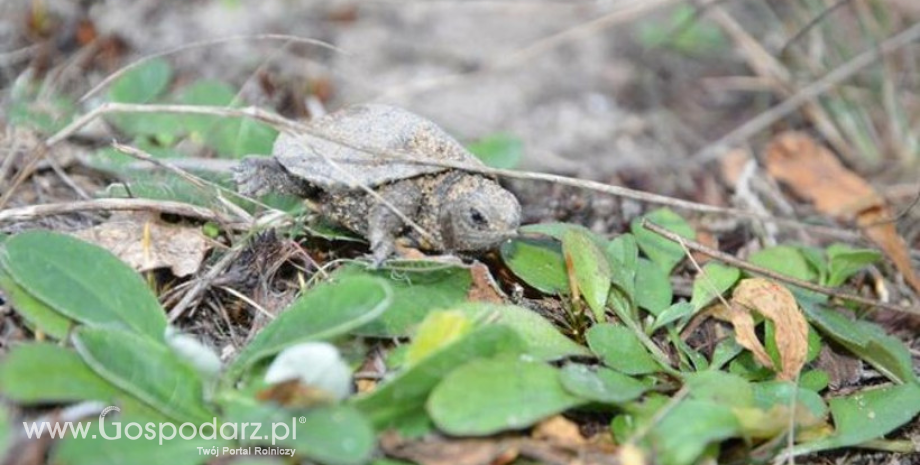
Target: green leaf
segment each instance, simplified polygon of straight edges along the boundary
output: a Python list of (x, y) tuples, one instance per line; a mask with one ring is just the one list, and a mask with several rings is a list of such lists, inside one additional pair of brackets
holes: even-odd
[(600, 367), (596, 369), (580, 364), (568, 364), (560, 371), (560, 379), (565, 389), (572, 394), (591, 401), (612, 404), (621, 404), (636, 399), (649, 389), (647, 385), (636, 379), (607, 368)]
[[(172, 79), (173, 73), (171, 65), (165, 60), (161, 58), (155, 58), (127, 71), (113, 82), (108, 93), (108, 100), (112, 102), (142, 104), (153, 102), (165, 91)], [(182, 132), (182, 116), (164, 113), (150, 114), (117, 113), (108, 115), (105, 118), (126, 133), (137, 135), (176, 134)]]
[(111, 401), (124, 393), (95, 373), (76, 353), (61, 346), (48, 343), (29, 343), (15, 346), (0, 362), (0, 391), (6, 397), (17, 402), (28, 404), (76, 401)]
[(58, 340), (65, 339), (75, 322), (36, 299), (21, 287), (0, 268), (0, 285), (16, 312), (22, 316), (33, 330), (37, 332), (42, 332)]
[(520, 338), (524, 345), (524, 353), (539, 360), (551, 361), (574, 356), (588, 356), (591, 352), (585, 347), (576, 343), (560, 333), (554, 325), (542, 316), (528, 309), (516, 306), (479, 303), (468, 303), (457, 308), (480, 321), (490, 321), (504, 325), (513, 330)]
[(605, 308), (611, 284), (611, 270), (604, 251), (596, 246), (588, 235), (572, 230), (564, 234), (562, 242), (563, 252), (567, 263), (571, 263), (571, 270), (581, 294), (593, 312), (596, 320), (605, 321)]
[(739, 376), (720, 371), (711, 370), (687, 374), (685, 381), (685, 388), (689, 390), (689, 397), (699, 400), (706, 400), (733, 407), (749, 407), (754, 405), (754, 393), (752, 384)]
[(506, 169), (514, 168), (520, 162), (523, 152), (523, 143), (520, 138), (507, 134), (499, 133), (482, 138), (468, 145), (466, 148), (488, 166), (495, 168)]
[(606, 249), (607, 256), (611, 266), (613, 284), (617, 286), (632, 299), (635, 295), (635, 284), (639, 258), (638, 256), (639, 250), (635, 237), (631, 234), (622, 234), (610, 241)]
[(77, 110), (73, 100), (69, 97), (59, 96), (53, 94), (49, 96), (39, 95), (39, 90), (34, 90), (23, 96), (14, 97), (8, 109), (8, 115), (10, 126), (23, 126), (31, 128), (44, 134), (53, 134), (62, 129), (73, 120)]
[(798, 248), (790, 246), (775, 246), (757, 252), (748, 257), (751, 263), (794, 278), (806, 281), (813, 281), (818, 277), (816, 271), (809, 263)]
[(74, 337), (74, 345), (85, 362), (100, 376), (165, 415), (178, 421), (206, 422), (212, 420), (213, 414), (204, 406), (202, 381), (194, 368), (180, 360), (168, 347), (145, 338), (138, 338), (133, 333), (120, 329), (79, 327)]
[(725, 266), (717, 263), (708, 263), (702, 268), (703, 273), (697, 275), (694, 280), (691, 300), (690, 302), (693, 306), (695, 311), (701, 309), (713, 301), (713, 300), (727, 291), (740, 279), (741, 273), (737, 268)]
[[(337, 405), (317, 407), (306, 411), (281, 408), (275, 405), (259, 403), (247, 398), (224, 399), (224, 405), (229, 421), (238, 425), (249, 423), (262, 423), (263, 438), (274, 437), (276, 446), (283, 446), (295, 449), (298, 456), (328, 465), (356, 465), (366, 463), (374, 450), (376, 443), (374, 432), (366, 418), (351, 406), (345, 405)], [(265, 440), (255, 441), (248, 437), (242, 439), (243, 445), (254, 444), (267, 445)]]
[(645, 259), (639, 259), (637, 269), (635, 284), (635, 293), (634, 297), (637, 305), (655, 315), (659, 315), (666, 309), (672, 305), (673, 297), (673, 290), (668, 275), (661, 268), (650, 261)]
[(455, 342), (430, 355), (383, 384), (370, 393), (354, 398), (353, 405), (366, 415), (378, 430), (396, 424), (404, 418), (409, 418), (421, 410), (432, 389), (449, 373), (465, 362), (502, 353), (520, 354), (524, 344), (511, 329), (503, 325), (488, 325), (477, 329)]
[(119, 259), (106, 250), (68, 235), (44, 231), (31, 231), (16, 235), (5, 242), (0, 264), (16, 283), (31, 295), (56, 311), (76, 321), (93, 326), (120, 326), (161, 341), (166, 325), (165, 315), (156, 298), (139, 275)]
[(601, 249), (605, 249), (609, 242), (603, 237), (582, 225), (573, 223), (555, 222), (541, 223), (527, 225), (520, 227), (520, 233), (525, 236), (530, 236), (537, 235), (548, 236), (561, 242), (566, 234), (572, 231), (579, 233), (588, 237)]
[(626, 374), (635, 375), (652, 373), (661, 371), (661, 367), (642, 344), (634, 333), (624, 326), (609, 324), (599, 324), (590, 328), (586, 334), (588, 344), (592, 351), (609, 367)]
[(843, 339), (835, 340), (848, 350), (867, 362), (888, 378), (898, 383), (919, 382), (913, 371), (912, 357), (906, 345), (899, 339), (889, 335), (878, 325), (864, 321), (854, 321), (853, 323), (860, 331), (869, 336), (869, 342), (863, 346), (849, 343)]
[(851, 276), (865, 267), (881, 260), (882, 256), (880, 252), (870, 249), (855, 249), (842, 244), (834, 244), (827, 248), (827, 253), (829, 260), (829, 273), (827, 281), (825, 285), (831, 287), (836, 287), (842, 285)]
[(671, 241), (641, 226), (643, 218), (682, 237), (691, 240), (695, 239), (695, 231), (683, 218), (669, 209), (663, 208), (654, 211), (632, 222), (631, 230), (639, 246), (644, 253), (668, 275), (676, 265), (684, 259), (685, 253), (680, 244)]
[(347, 267), (338, 271), (335, 276), (375, 276), (379, 279), (385, 279), (392, 290), (392, 302), (386, 312), (375, 320), (358, 328), (355, 332), (361, 335), (379, 337), (395, 337), (406, 336), (434, 310), (450, 308), (465, 301), (472, 281), (469, 270), (460, 267), (446, 266), (432, 263), (430, 267), (395, 269), (390, 268), (376, 271), (365, 270), (358, 267)]
[(558, 370), (541, 362), (528, 361), (516, 356), (508, 356), (492, 359), (483, 359), (472, 361), (451, 372), (434, 390), (426, 404), (427, 411), (440, 430), (452, 435), (484, 436), (511, 429), (525, 428), (544, 418), (582, 404), (584, 400), (571, 394), (564, 389), (559, 379)]
[(821, 396), (811, 390), (796, 386), (790, 382), (774, 381), (768, 381), (753, 384), (755, 404), (763, 410), (768, 410), (776, 405), (790, 406), (794, 400), (801, 408), (805, 408), (816, 419), (821, 420), (827, 418), (828, 408)]
[(518, 239), (504, 243), (501, 247), (501, 254), (506, 265), (520, 278), (528, 285), (546, 294), (564, 294), (568, 292), (569, 286), (565, 264), (560, 244), (554, 240), (528, 239)]
[(247, 118), (224, 118), (218, 126), (212, 131), (207, 132), (205, 136), (205, 143), (224, 157), (237, 158), (251, 154), (271, 154), (274, 142), (278, 134), (276, 130), (266, 124)]
[(835, 426), (835, 433), (829, 437), (812, 442), (798, 445), (793, 450), (793, 455), (799, 455), (837, 448), (855, 446), (870, 440), (877, 439), (912, 420), (920, 411), (920, 385), (913, 383), (903, 385), (867, 390), (846, 397), (830, 399), (829, 403)]
[(674, 407), (649, 432), (649, 442), (663, 465), (689, 465), (695, 463), (709, 444), (718, 442), (738, 435), (741, 427), (730, 407), (716, 402), (704, 400), (685, 400)]
[[(113, 420), (107, 415), (104, 435), (117, 438), (118, 428), (114, 423), (119, 421), (121, 435), (119, 439), (105, 439), (96, 422), (87, 425), (92, 433), (84, 438), (68, 436), (54, 447), (47, 463), (74, 465), (118, 465), (129, 463), (136, 465), (195, 465), (205, 463), (214, 456), (199, 454), (198, 448), (210, 449), (215, 445), (219, 450), (231, 443), (218, 439), (204, 439), (199, 436), (186, 440), (176, 434), (175, 438), (161, 440), (159, 436), (151, 438), (144, 437), (147, 431), (138, 431), (136, 426), (127, 427), (134, 422), (144, 428), (150, 423), (128, 416)], [(166, 438), (171, 433), (170, 426), (163, 426)], [(158, 431), (160, 424), (152, 423), (153, 431)], [(189, 427), (184, 430), (188, 436)], [(140, 437), (134, 438), (138, 433), (142, 433)]]
[(871, 335), (867, 333), (859, 326), (854, 321), (849, 319), (839, 312), (824, 308), (820, 305), (814, 304), (806, 300), (800, 298), (796, 294), (796, 299), (806, 315), (807, 319), (824, 334), (835, 340), (845, 342), (848, 344), (864, 347), (870, 342)]
[(829, 374), (823, 370), (815, 369), (803, 372), (800, 376), (799, 383), (800, 387), (817, 393), (822, 391), (828, 387), (830, 379), (829, 378)]
[(649, 328), (648, 333), (650, 334), (667, 325), (695, 313), (695, 309), (693, 305), (687, 302), (678, 302), (665, 309), (658, 314), (652, 326)]
[(154, 58), (131, 69), (124, 73), (111, 84), (108, 95), (110, 101), (124, 103), (148, 103), (162, 94), (171, 81), (173, 73), (171, 65), (165, 60), (161, 58)]
[(389, 307), (393, 300), (393, 292), (388, 283), (380, 279), (366, 276), (353, 276), (321, 284), (307, 291), (274, 320), (259, 332), (241, 352), (228, 368), (227, 380), (233, 381), (247, 368), (261, 359), (271, 356), (290, 346), (303, 342), (325, 340), (343, 335), (377, 318)]
[(440, 349), (452, 343), (470, 332), (473, 328), (473, 318), (459, 311), (451, 310), (449, 311), (436, 311), (428, 315), (420, 325), (414, 336), (405, 356), (405, 363), (410, 366), (414, 364)]

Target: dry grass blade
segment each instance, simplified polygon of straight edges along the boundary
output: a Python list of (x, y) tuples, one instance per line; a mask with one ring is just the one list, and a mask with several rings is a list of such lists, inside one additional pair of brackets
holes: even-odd
[(876, 47), (861, 53), (816, 81), (802, 88), (779, 104), (753, 118), (697, 152), (688, 160), (693, 163), (702, 163), (717, 158), (733, 145), (743, 142), (791, 114), (820, 95), (849, 79), (866, 67), (874, 63), (880, 58), (904, 47), (920, 38), (920, 21), (889, 38)]
[(0, 211), (0, 223), (5, 223), (17, 221), (27, 221), (47, 216), (92, 211), (100, 212), (121, 211), (149, 211), (173, 214), (186, 217), (217, 222), (240, 229), (246, 227), (241, 222), (205, 208), (180, 202), (144, 199), (116, 199), (100, 199), (28, 206), (8, 209)]

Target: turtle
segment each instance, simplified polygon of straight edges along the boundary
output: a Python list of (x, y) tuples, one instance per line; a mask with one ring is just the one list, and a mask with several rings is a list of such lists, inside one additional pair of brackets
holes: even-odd
[[(407, 160), (456, 162), (473, 167), (484, 166), (478, 158), (434, 123), (405, 109), (381, 104), (358, 104), (310, 121), (308, 130), (298, 134), (280, 133), (274, 144), (271, 157), (253, 156), (244, 158), (233, 172), (240, 194), (258, 196), (271, 192), (292, 194), (314, 201), (323, 215), (367, 239), (374, 262), (378, 264), (395, 253), (397, 242), (426, 251), (472, 253), (487, 251), (516, 235), (521, 216), (521, 207), (516, 197), (491, 177), (450, 167), (413, 163)], [(412, 221), (427, 233), (423, 233), (406, 222), (404, 218)]]

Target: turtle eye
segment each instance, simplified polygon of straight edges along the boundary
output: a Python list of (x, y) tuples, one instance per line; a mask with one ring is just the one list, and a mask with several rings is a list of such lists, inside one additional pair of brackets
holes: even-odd
[(479, 228), (485, 227), (488, 223), (484, 215), (478, 210), (474, 208), (469, 209), (469, 217), (473, 225)]

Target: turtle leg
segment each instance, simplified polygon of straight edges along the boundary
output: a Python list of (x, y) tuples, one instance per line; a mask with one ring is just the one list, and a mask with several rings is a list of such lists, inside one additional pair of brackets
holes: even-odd
[(371, 207), (368, 217), (368, 228), (367, 238), (370, 243), (373, 262), (374, 267), (378, 267), (387, 258), (394, 253), (397, 234), (405, 227), (404, 222), (394, 210), (394, 208), (407, 217), (411, 218), (415, 216), (420, 204), (422, 196), (421, 191), (416, 184), (410, 180), (396, 183), (383, 187), (377, 191), (380, 195), (389, 205), (378, 201)]
[(295, 195), (301, 197), (307, 197), (311, 195), (314, 189), (304, 181), (291, 175), (278, 161), (271, 157), (260, 157), (254, 156), (243, 159), (240, 164), (233, 168), (233, 177), (241, 194), (248, 196), (259, 196), (269, 193), (277, 193)]

